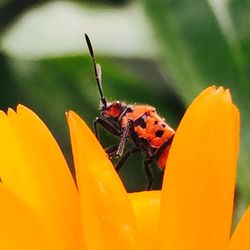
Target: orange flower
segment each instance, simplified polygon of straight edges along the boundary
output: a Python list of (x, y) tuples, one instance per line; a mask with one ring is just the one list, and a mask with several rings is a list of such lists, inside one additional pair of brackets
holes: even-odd
[(127, 194), (118, 176), (104, 151), (86, 124), (73, 112), (68, 112), (67, 117), (69, 125), (76, 172), (78, 191), (75, 185), (63, 156), (54, 139), (40, 119), (31, 110), (19, 105), (16, 112), (9, 110), (7, 114), (0, 112), (0, 174), (1, 178), (0, 189), (0, 239), (1, 249), (8, 250), (36, 249), (71, 250), (110, 250), (114, 249), (125, 250), (155, 249), (164, 250), (193, 250), (207, 249), (244, 250), (250, 248), (248, 233), (250, 229), (250, 212), (249, 208), (231, 238), (230, 233), (232, 216), (239, 134), (239, 117), (237, 109), (232, 103), (229, 91), (212, 87), (207, 89), (196, 98), (187, 111), (178, 129), (170, 151), (162, 190)]

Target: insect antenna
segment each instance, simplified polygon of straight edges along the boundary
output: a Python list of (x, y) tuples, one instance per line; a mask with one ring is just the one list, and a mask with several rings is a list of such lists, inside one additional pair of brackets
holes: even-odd
[(92, 58), (93, 62), (95, 76), (99, 91), (101, 102), (104, 106), (105, 107), (107, 106), (107, 102), (106, 99), (103, 94), (102, 85), (101, 71), (101, 67), (100, 64), (97, 64), (95, 58), (93, 49), (89, 38), (87, 34), (85, 32), (85, 38), (89, 51), (90, 54)]

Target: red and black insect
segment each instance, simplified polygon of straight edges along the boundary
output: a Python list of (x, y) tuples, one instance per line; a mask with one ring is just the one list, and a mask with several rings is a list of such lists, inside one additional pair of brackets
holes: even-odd
[[(106, 151), (110, 158), (114, 156), (120, 157), (119, 158), (115, 167), (118, 172), (130, 155), (140, 151), (144, 152), (146, 156), (144, 162), (145, 173), (148, 179), (147, 191), (151, 189), (153, 181), (153, 175), (150, 166), (151, 162), (155, 159), (160, 169), (164, 169), (167, 159), (169, 151), (175, 132), (165, 121), (165, 120), (158, 115), (154, 107), (147, 105), (131, 105), (118, 101), (108, 102), (104, 96), (102, 88), (101, 70), (101, 66), (96, 63), (93, 49), (89, 38), (87, 34), (84, 35), (88, 46), (89, 51), (93, 61), (94, 71), (97, 84), (100, 96), (100, 116), (95, 119), (94, 126), (96, 136), (99, 140), (98, 129), (98, 125), (103, 127), (112, 134), (120, 138), (120, 142), (107, 148)], [(126, 144), (129, 140), (132, 141), (133, 147), (124, 153), (124, 149)]]

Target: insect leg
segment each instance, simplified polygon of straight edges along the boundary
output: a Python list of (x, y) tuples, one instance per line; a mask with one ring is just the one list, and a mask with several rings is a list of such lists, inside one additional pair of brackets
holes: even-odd
[(148, 183), (147, 190), (151, 190), (153, 182), (153, 178), (154, 180), (152, 170), (150, 167), (150, 163), (152, 162), (152, 158), (151, 158), (147, 156), (146, 157), (146, 158), (144, 162), (144, 168), (146, 176), (148, 180)]
[(118, 161), (115, 168), (118, 173), (119, 171), (130, 155), (134, 154), (135, 153), (140, 151), (140, 149), (135, 147), (136, 148), (133, 148), (126, 152)]
[(121, 134), (121, 138), (116, 154), (118, 156), (122, 156), (126, 142), (129, 136), (130, 126), (130, 124), (129, 121), (123, 131), (122, 136)]
[(116, 136), (120, 136), (121, 132), (120, 130), (108, 122), (106, 120), (99, 117), (95, 117), (97, 118), (94, 121), (94, 126), (95, 134), (98, 140), (99, 140), (99, 136), (97, 126), (98, 124), (114, 135)]
[(112, 145), (106, 148), (105, 151), (109, 156), (111, 159), (113, 154), (114, 154), (114, 152), (115, 154), (118, 148), (119, 144), (115, 144), (113, 145)]

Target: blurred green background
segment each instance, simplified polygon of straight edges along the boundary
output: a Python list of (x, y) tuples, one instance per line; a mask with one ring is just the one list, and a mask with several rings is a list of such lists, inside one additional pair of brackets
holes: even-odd
[[(31, 108), (44, 120), (55, 135), (72, 169), (72, 159), (68, 133), (64, 112), (70, 109), (77, 111), (92, 127), (92, 122), (98, 114), (99, 99), (91, 62), (84, 39), (84, 33), (88, 33), (92, 41), (98, 62), (102, 65), (103, 72), (104, 92), (108, 99), (125, 101), (129, 103), (147, 103), (156, 107), (158, 111), (175, 129), (187, 106), (199, 92), (209, 85), (221, 85), (231, 89), (234, 101), (241, 110), (241, 143), (237, 187), (237, 206), (239, 214), (250, 200), (250, 156), (248, 152), (250, 145), (250, 118), (249, 114), (250, 76), (250, 0), (157, 0), (153, 1), (147, 0), (136, 1), (128, 0), (56, 1), (22, 0), (0, 0), (0, 108), (5, 110), (9, 107), (15, 108), (17, 104), (21, 103)], [(139, 154), (130, 158), (120, 173), (128, 191), (142, 190), (147, 186), (141, 165), (143, 156)], [(160, 188), (162, 173), (153, 165), (155, 178), (154, 189)], [(115, 140), (103, 132), (101, 136), (104, 146), (109, 145)]]

